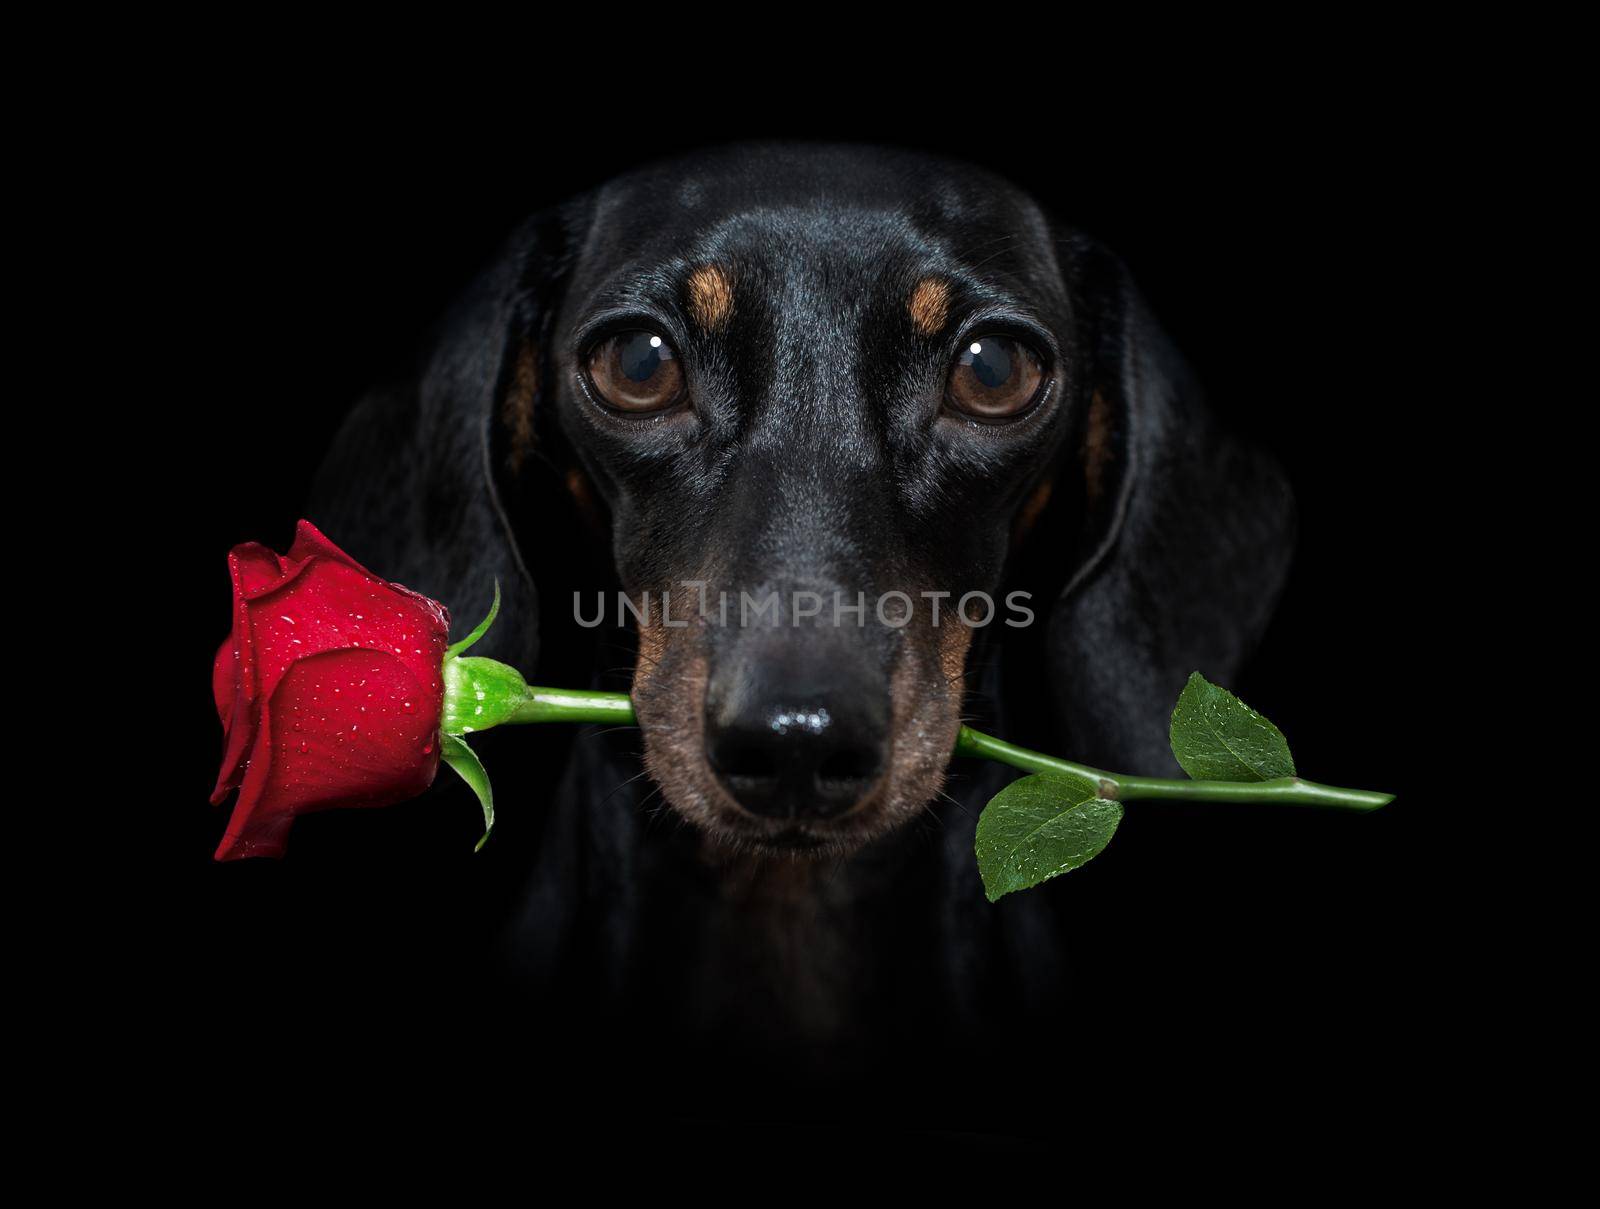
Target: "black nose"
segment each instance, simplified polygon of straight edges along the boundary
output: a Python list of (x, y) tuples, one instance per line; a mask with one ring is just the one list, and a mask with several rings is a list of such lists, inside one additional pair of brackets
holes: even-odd
[(837, 694), (773, 697), (765, 702), (750, 699), (751, 694), (734, 694), (731, 699), (707, 703), (706, 754), (726, 790), (746, 811), (771, 819), (833, 819), (862, 801), (882, 771), (886, 737), (885, 712), (872, 700), (852, 700)]

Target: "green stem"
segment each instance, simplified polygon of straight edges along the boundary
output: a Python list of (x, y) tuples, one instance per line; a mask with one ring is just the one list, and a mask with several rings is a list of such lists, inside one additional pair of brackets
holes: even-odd
[(505, 721), (512, 723), (565, 722), (608, 722), (625, 725), (634, 723), (635, 719), (631, 699), (625, 694), (586, 690), (566, 690), (529, 686), (525, 699)]
[[(1117, 800), (1179, 800), (1245, 803), (1267, 802), (1368, 811), (1381, 807), (1393, 800), (1390, 794), (1329, 786), (1293, 777), (1253, 782), (1145, 777), (1114, 773), (1026, 749), (962, 725), (955, 746), (954, 755), (988, 759), (1030, 772), (1060, 772), (1096, 782), (1101, 797)], [(525, 699), (505, 721), (512, 723), (561, 722), (607, 722), (627, 725), (636, 721), (631, 701), (626, 694), (593, 691), (552, 689), (530, 686)]]
[(1294, 777), (1251, 782), (1146, 777), (1114, 773), (1035, 752), (964, 726), (960, 728), (954, 754), (995, 760), (1030, 772), (1061, 772), (1097, 782), (1101, 797), (1123, 801), (1146, 799), (1219, 801), (1233, 803), (1269, 802), (1370, 811), (1390, 803), (1394, 795), (1324, 785)]

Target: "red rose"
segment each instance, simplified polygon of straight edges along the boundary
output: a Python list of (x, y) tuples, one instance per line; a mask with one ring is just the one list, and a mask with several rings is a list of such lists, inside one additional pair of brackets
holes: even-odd
[(430, 785), (438, 768), (448, 613), (439, 603), (374, 576), (302, 519), (289, 553), (283, 557), (257, 543), (240, 544), (228, 556), (234, 596), (233, 630), (214, 662), (214, 695), (225, 730), (225, 751), (212, 801), (219, 804), (235, 787), (241, 791), (215, 858), (282, 855), (293, 816), (338, 806), (384, 806), (418, 795)]

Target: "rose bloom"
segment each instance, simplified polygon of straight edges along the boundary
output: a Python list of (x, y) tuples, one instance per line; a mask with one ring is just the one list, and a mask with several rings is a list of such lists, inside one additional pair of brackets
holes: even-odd
[(216, 859), (282, 855), (294, 816), (335, 807), (388, 805), (418, 795), (430, 785), (438, 768), (443, 686), (441, 673), (450, 618), (442, 604), (373, 575), (303, 519), (287, 556), (253, 542), (237, 546), (228, 556), (233, 588), (233, 629), (216, 656), (213, 675), (215, 701), (225, 730), (224, 755), (212, 802), (220, 803), (237, 787), (239, 795)]

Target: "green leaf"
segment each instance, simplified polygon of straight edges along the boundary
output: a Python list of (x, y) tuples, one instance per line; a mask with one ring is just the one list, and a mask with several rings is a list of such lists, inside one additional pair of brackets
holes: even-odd
[(1257, 781), (1297, 775), (1285, 736), (1268, 720), (1227, 691), (1206, 681), (1197, 671), (1191, 675), (1172, 713), (1170, 732), (1171, 747), (1179, 763), (1192, 779), (1206, 780)]
[(478, 757), (464, 741), (452, 735), (441, 734), (441, 759), (459, 774), (479, 798), (485, 821), (485, 832), (476, 845), (474, 851), (481, 850), (493, 829), (494, 821), (494, 808), (492, 787), (487, 773)]
[(1058, 773), (1039, 773), (1015, 781), (990, 800), (977, 824), (975, 851), (987, 898), (992, 903), (1007, 893), (1028, 888), (1087, 863), (1107, 846), (1123, 816), (1120, 803), (1097, 797), (1098, 787), (1086, 779)]
[(481, 639), (487, 632), (496, 618), (501, 604), (501, 596), (498, 578), (494, 584), (494, 595), (490, 610), (483, 620), (464, 638), (447, 648), (444, 656), (447, 661), (463, 653)]

